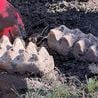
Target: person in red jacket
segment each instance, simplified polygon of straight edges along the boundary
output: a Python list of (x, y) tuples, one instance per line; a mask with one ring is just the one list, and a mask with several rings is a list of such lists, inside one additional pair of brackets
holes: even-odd
[(8, 36), (10, 39), (17, 37), (15, 36), (25, 37), (26, 35), (25, 31), (24, 24), (19, 13), (17, 9), (6, 0), (0, 0), (0, 37), (2, 37), (4, 35)]

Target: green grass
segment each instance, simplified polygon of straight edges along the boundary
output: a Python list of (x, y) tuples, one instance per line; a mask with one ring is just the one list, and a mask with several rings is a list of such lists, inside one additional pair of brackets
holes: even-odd
[(98, 91), (98, 80), (95, 78), (88, 78), (90, 79), (86, 79), (86, 83), (85, 84), (81, 83), (80, 82), (81, 86), (79, 87), (74, 88), (75, 85), (74, 84), (71, 88), (71, 85), (63, 84), (58, 85), (60, 86), (54, 85), (54, 87), (50, 90), (51, 89), (42, 88), (32, 89), (28, 89), (27, 93), (26, 91), (26, 97), (24, 98), (81, 98), (79, 97), (83, 98), (87, 98), (86, 96), (91, 96), (89, 97), (88, 98), (97, 98), (95, 92)]

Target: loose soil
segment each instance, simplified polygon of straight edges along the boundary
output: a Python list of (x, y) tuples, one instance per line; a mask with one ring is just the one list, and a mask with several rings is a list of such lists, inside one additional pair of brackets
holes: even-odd
[[(20, 12), (23, 18), (23, 19), (28, 37), (34, 38), (42, 36), (44, 37), (48, 34), (50, 29), (58, 26), (63, 24), (64, 25), (65, 25), (71, 29), (78, 28), (85, 33), (91, 33), (98, 37), (98, 1), (96, 0), (10, 0), (10, 1)], [(55, 63), (55, 71), (57, 71), (57, 73), (58, 81), (63, 82), (65, 82), (66, 79), (68, 83), (70, 79), (68, 78), (72, 77), (76, 77), (81, 81), (85, 83), (86, 79), (85, 76), (89, 77), (87, 78), (91, 77), (95, 76), (95, 75), (91, 73), (91, 72), (88, 68), (89, 64), (91, 64), (92, 63), (77, 61), (73, 56), (69, 55), (68, 57), (64, 57), (60, 55), (54, 51), (50, 50), (47, 45), (47, 39), (40, 44), (40, 46), (45, 46), (48, 50), (51, 55), (53, 55)], [(41, 79), (41, 83), (43, 81), (47, 83), (44, 79)], [(39, 42), (39, 39), (38, 40)]]

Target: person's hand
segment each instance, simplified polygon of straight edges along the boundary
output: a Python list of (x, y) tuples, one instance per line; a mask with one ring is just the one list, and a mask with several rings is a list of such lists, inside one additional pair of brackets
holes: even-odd
[(0, 37), (2, 37), (4, 35), (8, 36), (10, 39), (15, 38), (17, 36), (24, 37), (25, 35), (25, 30), (24, 25), (22, 21), (21, 17), (17, 9), (6, 0), (0, 0)]

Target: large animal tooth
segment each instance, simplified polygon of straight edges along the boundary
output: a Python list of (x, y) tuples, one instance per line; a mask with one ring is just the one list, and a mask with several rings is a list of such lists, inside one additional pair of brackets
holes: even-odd
[(90, 45), (90, 41), (86, 38), (83, 38), (81, 39), (75, 43), (74, 47), (73, 48), (73, 53), (77, 58), (81, 58), (81, 60), (83, 56), (84, 58), (86, 51), (87, 53), (87, 49), (88, 49)]
[(98, 62), (98, 45), (92, 45), (88, 50), (86, 54), (86, 60), (93, 62)]
[[(5, 36), (3, 36), (1, 41), (0, 56), (0, 69), (3, 69), (11, 73), (16, 72), (22, 73), (22, 74), (26, 72), (40, 73), (41, 71), (44, 74), (49, 72), (49, 71), (53, 70), (54, 66), (54, 64), (53, 57), (49, 55), (46, 49), (45, 48), (41, 48), (39, 51), (39, 53), (37, 47), (34, 43), (30, 42), (29, 43), (26, 48), (25, 50), (25, 47), (21, 39), (20, 38), (16, 38), (12, 46), (11, 42), (10, 44), (9, 38), (8, 38)], [(10, 46), (10, 48), (7, 47)]]

